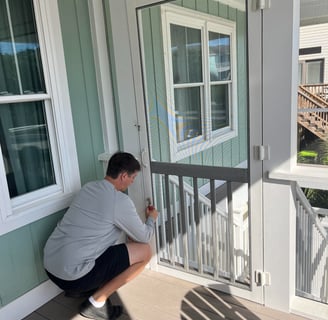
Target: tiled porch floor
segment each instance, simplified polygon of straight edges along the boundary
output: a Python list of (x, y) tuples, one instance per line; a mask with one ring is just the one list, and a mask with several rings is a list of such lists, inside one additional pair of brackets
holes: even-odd
[[(231, 296), (156, 272), (145, 270), (141, 275), (120, 289), (111, 300), (115, 304), (122, 304), (124, 309), (124, 313), (118, 320), (216, 320), (220, 319), (243, 320), (302, 320), (307, 319), (291, 314), (287, 314), (267, 308), (252, 302)], [(68, 298), (61, 294), (24, 319), (25, 320), (83, 320), (87, 319), (77, 314), (78, 306), (83, 300)]]

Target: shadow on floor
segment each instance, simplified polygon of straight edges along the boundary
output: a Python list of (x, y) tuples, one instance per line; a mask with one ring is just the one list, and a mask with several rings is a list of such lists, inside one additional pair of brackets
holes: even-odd
[(224, 319), (239, 320), (243, 319), (252, 320), (261, 319), (249, 310), (236, 299), (229, 295), (209, 288), (201, 287), (196, 287), (188, 292), (185, 296), (181, 304), (180, 319), (183, 320), (199, 320), (208, 319), (215, 320)]

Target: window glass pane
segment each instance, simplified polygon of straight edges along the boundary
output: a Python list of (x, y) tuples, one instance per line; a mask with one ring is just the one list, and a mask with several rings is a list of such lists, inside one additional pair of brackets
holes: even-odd
[(13, 51), (13, 45), (11, 41), (9, 24), (7, 12), (6, 5), (4, 0), (0, 0), (0, 95), (4, 95), (10, 93), (19, 93), (19, 87), (14, 56)]
[(191, 88), (183, 88), (174, 90), (175, 102), (175, 114), (176, 124), (177, 142), (181, 142), (202, 135), (201, 116), (201, 106), (200, 87), (195, 87)]
[(307, 68), (306, 81), (307, 84), (313, 84), (322, 83), (323, 66), (322, 61), (309, 61), (305, 64), (307, 64)]
[(211, 85), (211, 106), (212, 126), (212, 131), (225, 127), (229, 125), (229, 87), (228, 83), (223, 85)]
[(298, 67), (298, 79), (299, 79), (298, 83), (301, 84), (302, 84), (302, 80), (303, 68), (303, 63), (299, 62)]
[(173, 78), (174, 84), (202, 82), (202, 64), (201, 41), (201, 34), (200, 30), (171, 24), (171, 47), (173, 70)]
[(40, 52), (39, 44), (34, 16), (33, 5), (32, 0), (21, 1), (17, 0), (10, 1), (0, 0), (0, 94), (5, 95), (27, 94), (32, 93), (45, 92), (45, 87)]
[(230, 80), (231, 78), (231, 72), (230, 49), (230, 36), (218, 33), (213, 32), (209, 32), (209, 57), (210, 73), (210, 77), (211, 81)]
[(0, 105), (0, 140), (6, 173), (7, 180), (10, 196), (14, 197), (55, 183), (55, 178), (52, 161), (48, 131), (45, 114), (45, 108), (43, 102), (32, 102), (28, 103), (24, 103), (6, 104)]

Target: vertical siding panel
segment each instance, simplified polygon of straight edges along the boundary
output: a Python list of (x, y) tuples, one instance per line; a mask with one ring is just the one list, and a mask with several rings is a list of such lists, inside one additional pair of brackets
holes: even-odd
[(193, 9), (197, 8), (196, 7), (196, 0), (183, 0), (183, 7)]
[(99, 110), (98, 100), (94, 100), (90, 103), (91, 95), (91, 91), (95, 87), (89, 88), (90, 82), (85, 78), (91, 78), (95, 83), (95, 74), (90, 71), (86, 66), (89, 64), (93, 65), (94, 61), (88, 54), (82, 52), (87, 46), (92, 47), (91, 38), (87, 42), (85, 34), (89, 27), (89, 20), (85, 21), (86, 18), (85, 7), (83, 9), (83, 2), (70, 0), (58, 0), (62, 28), (62, 32), (69, 88), (71, 100), (73, 119), (80, 170), (80, 174), (82, 183), (92, 180), (100, 174), (102, 167), (100, 163), (96, 159), (98, 153), (95, 149), (95, 140), (99, 139), (102, 143), (102, 136), (97, 136), (95, 126), (101, 127), (100, 120), (94, 123), (93, 113), (97, 114)]
[(173, 2), (175, 3), (173, 4), (181, 6), (183, 5), (183, 0), (177, 0)]
[(148, 124), (150, 132), (150, 138), (152, 158), (156, 160), (161, 160), (161, 147), (159, 135), (159, 122), (157, 121), (159, 114), (157, 101), (158, 99), (155, 88), (156, 86), (156, 75), (154, 67), (153, 43), (152, 40), (152, 27), (151, 22), (150, 9), (143, 9), (142, 12), (142, 21), (143, 43), (143, 47), (146, 78), (145, 79), (146, 83), (147, 105)]
[(219, 3), (214, 1), (209, 1), (208, 4), (208, 13), (212, 15), (217, 16), (219, 15)]
[(223, 18), (227, 18), (228, 20), (228, 6), (224, 4), (220, 3), (219, 4), (219, 16)]
[(196, 10), (201, 12), (208, 13), (208, 0), (197, 0), (196, 2), (196, 6), (195, 8)]
[[(213, 151), (218, 157), (218, 159), (214, 159), (215, 162), (219, 161), (220, 163), (220, 151), (222, 152), (221, 155), (222, 159), (221, 157), (222, 163), (220, 164), (227, 167), (231, 167), (233, 162), (232, 159), (233, 154), (232, 150), (234, 144), (234, 151), (236, 148), (236, 142), (233, 143), (232, 140), (230, 140), (223, 143), (219, 146), (213, 147), (218, 150)], [(230, 18), (230, 15), (233, 15), (233, 10), (231, 14), (229, 11), (231, 11), (229, 7), (225, 4), (219, 3), (219, 16), (223, 18), (228, 19)], [(238, 139), (232, 139), (236, 141)]]
[(203, 151), (203, 165), (208, 166), (212, 166), (214, 165), (213, 154), (213, 148), (210, 148)]
[[(187, 158), (182, 159), (178, 161), (178, 163), (185, 164), (192, 164), (192, 160), (191, 157), (187, 157)], [(183, 180), (190, 185), (192, 185), (192, 178), (188, 177), (184, 177)]]
[(161, 153), (162, 161), (169, 161), (170, 153), (170, 148), (169, 141), (171, 134), (169, 131), (168, 117), (167, 115), (168, 105), (166, 93), (165, 75), (165, 71), (163, 53), (163, 40), (162, 36), (161, 14), (160, 7), (157, 6), (151, 9), (151, 18), (153, 38), (153, 45), (154, 67), (156, 96), (157, 110), (157, 115), (159, 122), (159, 144), (161, 149)]
[(0, 292), (1, 304), (5, 305), (35, 287), (39, 284), (37, 273), (35, 269), (35, 260), (29, 226), (27, 226), (16, 230), (18, 231), (11, 232), (1, 237), (0, 246), (1, 265), (0, 274)]
[[(60, 11), (60, 16), (63, 33), (64, 52), (65, 56), (68, 80), (70, 94), (71, 98), (72, 110), (75, 134), (77, 138), (76, 141), (79, 164), (81, 168), (85, 168), (87, 170), (80, 170), (81, 180), (83, 182), (90, 180), (94, 175), (94, 169), (90, 165), (93, 161), (93, 154), (91, 161), (90, 149), (92, 149), (92, 143), (89, 120), (85, 92), (84, 76), (82, 68), (82, 61), (78, 27), (76, 13), (75, 5), (74, 1), (59, 0), (58, 3)], [(89, 164), (89, 169), (87, 166)]]
[(43, 261), (43, 250), (46, 242), (48, 238), (63, 215), (65, 211), (52, 215), (44, 219), (42, 219), (30, 225), (31, 239), (32, 240), (35, 259), (35, 267), (38, 277), (39, 283), (47, 280), (48, 278), (44, 270)]
[(240, 132), (237, 137), (233, 138), (231, 141), (231, 166), (233, 167), (237, 166), (240, 162)]
[[(113, 44), (113, 40), (111, 32), (111, 23), (110, 14), (109, 1), (103, 1), (105, 19), (106, 25), (106, 38), (108, 43), (108, 47), (109, 57), (111, 68), (110, 72), (113, 79), (117, 79), (117, 74), (115, 66), (115, 62)], [(121, 148), (123, 144), (123, 135), (124, 133), (122, 129), (121, 122), (121, 114), (118, 109), (119, 107), (118, 90), (116, 81), (112, 81), (113, 91), (114, 110), (116, 111), (115, 117), (116, 116), (117, 134), (118, 144)]]
[(232, 165), (232, 141), (231, 140), (224, 142), (222, 145), (223, 162), (223, 166), (226, 167), (231, 167)]
[(239, 129), (238, 127), (239, 149), (240, 147), (239, 156), (239, 162), (242, 162), (246, 160), (248, 156), (248, 142), (247, 138), (248, 134), (248, 88), (247, 62), (246, 55), (247, 55), (246, 48), (246, 16), (245, 12), (237, 11), (237, 42), (238, 80), (238, 113), (239, 119), (238, 123)]
[(213, 147), (213, 165), (216, 166), (222, 166), (223, 164), (223, 149), (222, 144), (219, 144)]
[(238, 93), (237, 97), (238, 115), (238, 136), (232, 140), (232, 165), (235, 166), (244, 160), (241, 154), (241, 148), (245, 148), (242, 143), (247, 143), (247, 140), (244, 138), (247, 137), (247, 127), (246, 123), (247, 119), (247, 97), (246, 90), (245, 86), (247, 82), (245, 53), (245, 27), (243, 24), (244, 21), (242, 13), (240, 11), (229, 9), (229, 16), (234, 18), (236, 22), (236, 41), (237, 69), (237, 83)]
[(98, 96), (97, 85), (96, 72), (95, 70), (93, 50), (89, 16), (88, 5), (87, 1), (81, 1), (75, 0), (77, 16), (77, 22), (81, 54), (81, 60), (84, 80), (85, 98), (87, 105), (87, 110), (89, 121), (91, 140), (92, 145), (89, 152), (92, 152), (89, 157), (93, 156), (94, 172), (97, 178), (103, 178), (104, 174), (102, 165), (98, 162), (98, 155), (104, 152), (103, 136), (101, 122), (100, 108)]
[[(198, 153), (193, 153), (195, 154), (191, 156), (191, 158), (190, 162), (193, 164), (200, 165), (204, 165), (203, 156), (203, 152), (196, 152)], [(203, 185), (204, 183), (204, 179), (198, 179), (198, 182), (199, 186)]]
[(228, 7), (228, 18), (231, 20), (236, 21), (237, 11), (237, 9), (230, 7)]

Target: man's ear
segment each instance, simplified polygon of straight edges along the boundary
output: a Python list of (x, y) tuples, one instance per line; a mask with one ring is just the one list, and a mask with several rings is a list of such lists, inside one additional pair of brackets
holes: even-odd
[(128, 175), (129, 174), (125, 171), (120, 174), (121, 178), (121, 179), (125, 179)]

